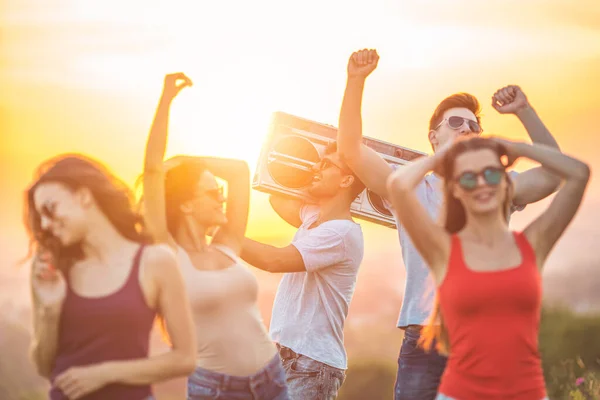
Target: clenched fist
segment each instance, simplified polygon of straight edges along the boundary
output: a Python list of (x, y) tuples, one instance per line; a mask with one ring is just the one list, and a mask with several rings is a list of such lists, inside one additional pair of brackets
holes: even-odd
[(163, 94), (163, 98), (174, 99), (181, 90), (186, 87), (192, 86), (192, 80), (183, 73), (179, 72), (180, 73), (175, 73), (166, 75), (164, 81)]
[(525, 95), (518, 85), (510, 85), (496, 91), (492, 98), (492, 105), (499, 113), (504, 114), (510, 113), (517, 114), (530, 106)]
[(348, 77), (353, 77), (366, 78), (377, 66), (379, 59), (379, 57), (376, 50), (372, 49), (363, 49), (352, 54), (349, 60), (347, 69)]

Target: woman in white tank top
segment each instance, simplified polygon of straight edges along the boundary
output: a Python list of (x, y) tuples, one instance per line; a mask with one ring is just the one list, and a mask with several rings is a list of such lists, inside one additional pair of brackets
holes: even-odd
[[(145, 218), (147, 226), (157, 240), (168, 243), (177, 250), (181, 269), (188, 289), (197, 333), (198, 351), (196, 369), (188, 380), (188, 400), (233, 398), (238, 399), (285, 400), (289, 398), (285, 381), (285, 374), (275, 346), (267, 333), (257, 306), (258, 284), (253, 274), (240, 262), (239, 257), (248, 219), (250, 180), (249, 168), (244, 161), (206, 157), (176, 157), (162, 164), (166, 146), (170, 103), (180, 90), (192, 84), (189, 78), (180, 73), (166, 76), (163, 92), (148, 139), (143, 177)], [(228, 182), (227, 213), (222, 212), (225, 199), (213, 173)], [(212, 241), (208, 245), (207, 236), (215, 231)]]

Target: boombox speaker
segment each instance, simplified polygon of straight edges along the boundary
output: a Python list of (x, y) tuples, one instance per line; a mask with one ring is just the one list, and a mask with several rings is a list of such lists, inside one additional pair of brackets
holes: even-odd
[[(253, 189), (266, 193), (284, 195), (310, 202), (313, 201), (306, 190), (312, 182), (313, 177), (312, 166), (320, 161), (328, 144), (335, 141), (337, 136), (337, 128), (331, 126), (281, 112), (274, 112), (268, 135), (263, 144), (252, 184)], [(351, 206), (351, 212), (354, 217), (372, 222), (392, 228), (396, 227), (393, 216), (383, 203), (381, 197), (366, 189), (357, 196)], [(382, 156), (388, 163), (402, 165), (426, 154), (417, 151), (368, 137), (364, 137), (363, 142)]]

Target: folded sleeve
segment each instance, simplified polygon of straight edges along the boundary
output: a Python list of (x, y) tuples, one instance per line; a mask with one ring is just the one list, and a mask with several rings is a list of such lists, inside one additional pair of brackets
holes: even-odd
[(306, 270), (310, 272), (326, 268), (344, 262), (346, 258), (346, 251), (344, 237), (334, 229), (320, 227), (314, 229), (307, 235), (291, 243), (293, 244), (301, 254)]

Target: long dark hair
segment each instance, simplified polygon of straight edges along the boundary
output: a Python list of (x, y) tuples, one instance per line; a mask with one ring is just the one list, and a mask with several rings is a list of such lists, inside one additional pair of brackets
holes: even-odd
[(181, 205), (193, 199), (196, 195), (196, 190), (199, 180), (206, 169), (204, 165), (197, 161), (185, 161), (180, 164), (168, 170), (165, 175), (165, 202), (167, 226), (172, 237), (175, 238), (181, 221), (182, 214)]
[[(181, 205), (195, 197), (197, 185), (206, 168), (201, 162), (195, 160), (193, 161), (184, 161), (166, 171), (164, 178), (165, 198), (165, 211), (167, 227), (169, 233), (174, 240), (176, 240), (176, 235), (180, 225), (182, 216)], [(171, 342), (166, 321), (162, 316), (157, 317), (158, 326), (162, 339), (171, 346)], [(143, 183), (144, 173), (138, 177), (135, 186), (137, 190), (143, 187)], [(140, 199), (137, 209), (143, 210), (143, 195)]]
[[(182, 215), (181, 206), (188, 201), (192, 200), (196, 195), (196, 189), (199, 181), (203, 173), (207, 170), (204, 164), (197, 160), (192, 161), (184, 161), (177, 165), (172, 167), (165, 172), (164, 179), (165, 211), (167, 227), (169, 234), (175, 239), (181, 220)], [(135, 188), (138, 193), (143, 191), (143, 181), (144, 175), (143, 173), (136, 179)], [(137, 208), (142, 213), (144, 200), (143, 195), (140, 198)]]
[[(490, 149), (496, 154), (500, 163), (506, 167), (506, 163), (503, 159), (507, 154), (506, 149), (499, 143), (489, 139), (477, 137), (457, 142), (448, 152), (442, 161), (440, 171), (444, 179), (444, 203), (443, 214), (445, 230), (451, 235), (459, 232), (466, 226), (466, 212), (462, 203), (453, 195), (452, 190), (455, 162), (456, 158), (461, 154), (469, 151), (485, 149)], [(450, 349), (449, 340), (440, 307), (438, 294), (435, 299), (432, 314), (420, 337), (419, 344), (427, 351), (431, 350), (435, 341), (437, 351), (442, 354), (448, 354)], [(510, 179), (507, 179), (508, 191), (503, 206), (505, 215), (508, 221), (512, 199), (512, 185)]]
[(24, 207), (24, 223), (30, 238), (29, 257), (39, 247), (51, 252), (55, 267), (65, 273), (78, 260), (83, 259), (83, 253), (80, 242), (64, 247), (57, 238), (41, 227), (41, 218), (34, 204), (34, 192), (42, 183), (53, 182), (60, 183), (72, 191), (84, 187), (89, 189), (98, 207), (120, 234), (130, 240), (141, 243), (151, 243), (153, 239), (145, 232), (143, 220), (135, 210), (133, 193), (126, 184), (116, 177), (105, 167), (101, 163), (90, 158), (79, 154), (63, 154), (44, 162), (37, 168), (33, 182), (25, 192)]

